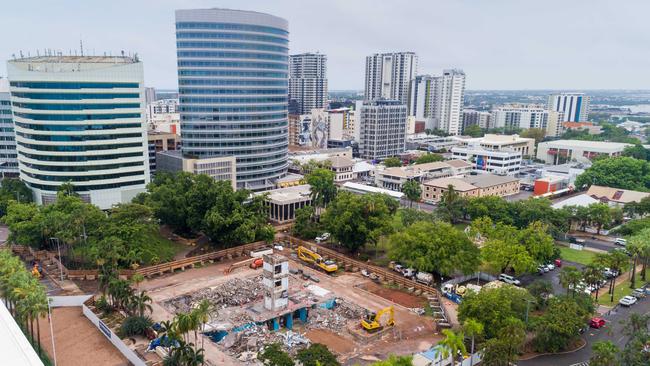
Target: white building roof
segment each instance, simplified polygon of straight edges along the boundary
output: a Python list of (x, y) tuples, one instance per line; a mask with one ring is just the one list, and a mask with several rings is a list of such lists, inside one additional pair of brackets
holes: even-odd
[(261, 195), (268, 194), (267, 201), (277, 203), (279, 204), (288, 203), (299, 201), (303, 201), (309, 199), (311, 191), (311, 186), (307, 184), (277, 189), (262, 192), (254, 193), (257, 195)]
[(579, 194), (581, 195), (574, 196), (562, 201), (556, 203), (551, 206), (555, 209), (560, 209), (569, 206), (575, 206), (586, 207), (594, 203), (599, 203), (600, 201), (586, 194)]
[(601, 151), (613, 152), (622, 151), (626, 147), (632, 145), (625, 143), (608, 142), (598, 141), (572, 140), (556, 140), (554, 141), (543, 142), (539, 145), (544, 145), (548, 147), (554, 148), (571, 149), (579, 148), (584, 149), (589, 149)]
[(2, 351), (2, 364), (16, 366), (43, 366), (42, 362), (33, 348), (7, 309), (3, 301), (0, 300), (0, 343)]
[(365, 194), (366, 193), (377, 193), (386, 194), (392, 197), (397, 199), (401, 199), (404, 195), (403, 193), (389, 190), (371, 186), (350, 182), (345, 182), (342, 187), (345, 190), (352, 192)]
[(355, 161), (355, 163), (353, 167), (353, 171), (354, 173), (367, 172), (375, 170), (375, 166), (371, 164), (364, 160), (360, 160), (362, 161)]

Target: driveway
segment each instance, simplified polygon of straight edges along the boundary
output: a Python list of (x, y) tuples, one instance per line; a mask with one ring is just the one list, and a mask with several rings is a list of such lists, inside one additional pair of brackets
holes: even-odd
[[(566, 292), (564, 288), (560, 285), (559, 276), (562, 269), (556, 267), (555, 270), (547, 272), (542, 275), (536, 274), (527, 274), (517, 278), (521, 281), (522, 287), (525, 287), (537, 280), (545, 280), (550, 281), (553, 287), (554, 294), (562, 294)], [(573, 266), (581, 270), (585, 266), (581, 264), (565, 261), (563, 261), (562, 266)]]
[(588, 361), (592, 353), (592, 346), (594, 342), (610, 340), (622, 350), (628, 338), (622, 334), (623, 326), (621, 322), (627, 320), (631, 313), (650, 314), (650, 298), (640, 299), (633, 307), (626, 307), (616, 306), (610, 313), (603, 316), (607, 322), (606, 326), (600, 329), (589, 329), (583, 336), (587, 343), (585, 347), (580, 350), (573, 353), (558, 355), (552, 355), (542, 356), (526, 361), (518, 361), (517, 365), (524, 366), (544, 366), (551, 365), (566, 366), (579, 364)]

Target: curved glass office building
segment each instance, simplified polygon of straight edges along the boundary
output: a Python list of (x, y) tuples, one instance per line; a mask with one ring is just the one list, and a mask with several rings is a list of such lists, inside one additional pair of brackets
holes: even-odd
[(58, 188), (63, 184), (69, 182), (73, 184), (77, 193), (85, 200), (107, 210), (114, 204), (129, 202), (137, 194), (144, 191), (149, 178), (146, 131), (144, 120), (144, 96), (142, 63), (130, 57), (88, 56), (46, 56), (12, 60), (8, 62), (8, 69), (18, 157), (19, 177), (32, 189), (36, 203), (45, 204), (55, 201)]
[(286, 175), (288, 163), (288, 23), (284, 19), (263, 13), (222, 9), (176, 10), (176, 27), (182, 148), (183, 154), (201, 158), (220, 156), (236, 156), (237, 188), (260, 190), (272, 188), (276, 179)]

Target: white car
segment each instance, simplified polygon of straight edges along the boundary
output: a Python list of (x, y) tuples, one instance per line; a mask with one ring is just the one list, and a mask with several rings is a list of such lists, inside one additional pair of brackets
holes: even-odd
[(625, 306), (630, 306), (636, 303), (637, 302), (637, 298), (627, 295), (629, 296), (625, 296), (619, 300), (619, 304)]
[(616, 240), (614, 242), (615, 245), (624, 246), (622, 247), (626, 246), (626, 239), (620, 238), (616, 238)]
[(499, 280), (503, 282), (517, 286), (521, 285), (520, 281), (509, 275), (503, 273), (499, 275)]
[(555, 269), (555, 265), (551, 263), (547, 263), (545, 266), (550, 270), (553, 271)]

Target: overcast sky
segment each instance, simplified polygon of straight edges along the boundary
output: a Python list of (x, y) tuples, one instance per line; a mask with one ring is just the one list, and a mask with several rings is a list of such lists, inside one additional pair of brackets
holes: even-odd
[[(461, 68), (466, 71), (468, 89), (650, 89), (650, 1), (644, 0), (389, 0), (233, 0), (229, 1), (179, 0), (15, 0), (2, 2), (0, 9), (0, 57), (5, 60), (22, 50), (24, 54), (46, 48), (62, 50), (79, 49), (79, 40), (83, 39), (85, 49), (100, 54), (107, 50), (119, 55), (120, 50), (138, 52), (144, 62), (146, 84), (160, 88), (177, 88), (174, 22), (174, 9), (219, 7), (260, 11), (287, 18), (290, 26), (290, 53), (317, 51), (327, 54), (329, 86), (333, 90), (363, 88), (365, 56), (376, 52), (415, 51), (419, 56), (419, 74), (437, 74), (444, 68)], [(4, 61), (0, 67), (0, 75), (6, 75)]]

